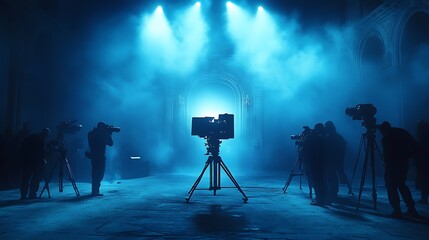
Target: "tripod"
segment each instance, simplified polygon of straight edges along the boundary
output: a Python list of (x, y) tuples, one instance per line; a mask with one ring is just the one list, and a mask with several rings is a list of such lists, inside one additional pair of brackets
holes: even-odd
[(365, 153), (364, 162), (362, 172), (358, 197), (357, 205), (357, 209), (359, 209), (361, 198), (363, 188), (366, 176), (366, 173), (369, 163), (371, 167), (372, 181), (372, 197), (374, 209), (377, 209), (377, 195), (376, 188), (375, 169), (375, 165), (374, 161), (375, 157), (375, 147), (381, 156), (380, 151), (375, 140), (376, 137), (375, 132), (375, 128), (367, 128), (367, 131), (363, 134), (362, 134), (360, 143), (354, 168), (352, 178), (352, 182), (354, 177), (356, 170), (358, 162), (359, 161), (362, 148), (363, 146)]
[(201, 180), (206, 170), (210, 167), (210, 186), (207, 190), (213, 190), (214, 195), (216, 195), (216, 191), (221, 189), (221, 167), (238, 190), (243, 196), (243, 201), (246, 203), (248, 200), (248, 198), (239, 185), (219, 155), (219, 149), (221, 141), (218, 139), (212, 139), (209, 137), (206, 138), (207, 141), (205, 145), (208, 146), (206, 155), (210, 155), (209, 156), (201, 173), (191, 188), (188, 193), (189, 195), (186, 199), (187, 203), (189, 201)]
[[(293, 177), (296, 176), (300, 176), (300, 190), (302, 190), (302, 177), (304, 174), (303, 165), (302, 150), (302, 146), (297, 145), (299, 146), (297, 148), (298, 155), (297, 159), (295, 162), (293, 167), (285, 184), (282, 190), (283, 194), (285, 194), (290, 184)], [(312, 197), (312, 188), (310, 184), (309, 186), (309, 193), (311, 199)]]
[(41, 197), (45, 189), (46, 189), (48, 193), (48, 197), (51, 198), (49, 186), (49, 183), (51, 180), (55, 170), (59, 164), (59, 192), (63, 192), (63, 186), (64, 168), (64, 164), (66, 165), (72, 185), (77, 197), (81, 196), (77, 187), (73, 173), (68, 160), (66, 156), (67, 151), (66, 149), (65, 142), (64, 138), (62, 134), (59, 134), (57, 138), (58, 145), (54, 148), (60, 152), (60, 156), (55, 163), (55, 164), (47, 179), (45, 179), (45, 183), (43, 188), (39, 196), (39, 198)]

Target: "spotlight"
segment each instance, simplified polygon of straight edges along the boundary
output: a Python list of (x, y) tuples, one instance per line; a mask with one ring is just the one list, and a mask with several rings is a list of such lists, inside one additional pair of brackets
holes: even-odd
[(233, 5), (231, 1), (227, 1), (226, 6), (228, 7), (232, 7), (232, 5)]
[(158, 6), (156, 9), (157, 14), (158, 13), (162, 13), (163, 11), (162, 6)]
[(196, 7), (200, 7), (201, 5), (201, 3), (200, 2), (196, 2), (195, 5)]
[(265, 9), (261, 6), (259, 6), (258, 9), (259, 12), (263, 11)]

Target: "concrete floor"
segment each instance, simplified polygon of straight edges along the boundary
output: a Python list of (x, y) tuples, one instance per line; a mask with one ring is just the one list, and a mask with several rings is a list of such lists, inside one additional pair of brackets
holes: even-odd
[[(365, 187), (362, 197), (360, 210), (356, 210), (356, 197), (348, 195), (345, 187), (341, 188), (339, 202), (326, 207), (310, 206), (307, 189), (300, 190), (297, 176), (292, 182), (287, 193), (282, 195), (281, 190), (285, 182), (285, 177), (277, 175), (267, 177), (261, 176), (235, 176), (249, 198), (248, 204), (243, 203), (241, 194), (235, 188), (219, 190), (216, 197), (211, 191), (197, 190), (188, 204), (184, 199), (197, 176), (161, 175), (136, 179), (120, 180), (102, 183), (103, 197), (90, 197), (90, 183), (77, 182), (81, 195), (77, 198), (70, 183), (66, 181), (64, 192), (58, 192), (57, 183), (51, 183), (51, 200), (45, 192), (42, 199), (19, 201), (19, 190), (0, 191), (0, 239), (126, 239), (130, 238), (147, 239), (429, 239), (429, 206), (417, 204), (417, 209), (423, 218), (417, 219), (394, 219), (389, 217), (391, 210), (388, 204), (384, 187), (378, 187), (378, 209), (373, 211), (369, 188)], [(198, 187), (208, 187), (206, 175)], [(223, 179), (224, 186), (233, 186), (228, 179)], [(418, 199), (418, 193), (413, 190), (413, 195)]]

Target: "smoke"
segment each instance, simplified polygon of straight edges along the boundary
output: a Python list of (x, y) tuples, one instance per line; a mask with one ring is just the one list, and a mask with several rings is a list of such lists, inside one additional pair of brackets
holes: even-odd
[(145, 63), (156, 69), (176, 74), (185, 74), (194, 71), (198, 65), (199, 60), (205, 56), (204, 50), (208, 40), (207, 35), (207, 25), (202, 17), (199, 7), (194, 6), (180, 14), (176, 14), (176, 17), (171, 21), (175, 24), (170, 23), (160, 7), (152, 14), (146, 14), (142, 17), (140, 41), (141, 39), (141, 50), (145, 59), (150, 60)]
[[(221, 153), (233, 173), (237, 168), (244, 172), (249, 169), (290, 167), (296, 156), (295, 146), (289, 135), (300, 133), (305, 125), (312, 127), (317, 123), (332, 120), (348, 141), (348, 153), (353, 155), (359, 142), (359, 138), (364, 130), (360, 121), (354, 121), (344, 113), (344, 108), (363, 103), (373, 103), (378, 109), (376, 116), (379, 121), (389, 120), (396, 126), (400, 121), (401, 88), (396, 78), (384, 75), (385, 67), (370, 59), (362, 59), (358, 64), (350, 46), (354, 46), (357, 36), (352, 27), (329, 24), (321, 24), (303, 27), (303, 21), (298, 14), (288, 15), (266, 10), (255, 12), (249, 7), (231, 6), (225, 15), (226, 25), (213, 15), (225, 13), (209, 13), (211, 1), (203, 1), (201, 10), (196, 5), (162, 9), (145, 9), (120, 11), (104, 9), (104, 15), (95, 11), (82, 20), (74, 32), (55, 35), (60, 44), (52, 50), (65, 65), (50, 81), (66, 90), (58, 91), (57, 95), (64, 93), (66, 101), (53, 104), (57, 120), (76, 119), (83, 124), (82, 137), (100, 120), (121, 127), (121, 132), (113, 135), (115, 146), (109, 149), (109, 158), (115, 158), (118, 162), (112, 165), (111, 169), (119, 169), (123, 161), (129, 161), (129, 156), (138, 156), (151, 162), (151, 167), (156, 170), (180, 168), (187, 171), (198, 169), (204, 163), (204, 140), (190, 135), (186, 126), (179, 126), (178, 114), (165, 106), (177, 106), (179, 101), (171, 89), (185, 88), (194, 78), (216, 64), (207, 60), (214, 59), (221, 61), (222, 68), (216, 70), (228, 72), (233, 68), (240, 83), (249, 95), (248, 117), (257, 119), (244, 119), (240, 122), (261, 128), (262, 139), (230, 139), (221, 144)], [(217, 116), (222, 109), (235, 110), (234, 105), (242, 107), (228, 87), (211, 85), (210, 80), (205, 89), (195, 84), (195, 91), (189, 96), (187, 109), (203, 115)], [(411, 66), (409, 76), (418, 80), (416, 84), (422, 89), (427, 86), (427, 62), (428, 46), (422, 48)], [(232, 41), (232, 55), (218, 56), (221, 51)], [(189, 138), (172, 139), (171, 134), (183, 132)], [(251, 113), (255, 103), (260, 104), (262, 112)], [(261, 91), (262, 97), (257, 101), (253, 88)], [(382, 48), (376, 59), (386, 59)], [(262, 148), (253, 142), (261, 141)], [(56, 82), (56, 77), (62, 80), (61, 84)], [(68, 20), (73, 23), (77, 17)], [(218, 32), (225, 33), (226, 39)], [(407, 95), (416, 89), (411, 88)], [(202, 96), (210, 98), (207, 102)], [(41, 72), (39, 78), (44, 79)]]
[(249, 68), (257, 81), (257, 84), (269, 89), (281, 89), (282, 95), (289, 98), (293, 97), (300, 86), (316, 77), (321, 78), (325, 77), (327, 69), (325, 65), (326, 56), (323, 50), (323, 46), (317, 38), (312, 38), (299, 32), (300, 26), (296, 19), (272, 16), (264, 10), (259, 10), (256, 16), (252, 16), (244, 10), (236, 6), (234, 11), (230, 11), (228, 15), (228, 32), (235, 44), (236, 50), (235, 60), (240, 66)]

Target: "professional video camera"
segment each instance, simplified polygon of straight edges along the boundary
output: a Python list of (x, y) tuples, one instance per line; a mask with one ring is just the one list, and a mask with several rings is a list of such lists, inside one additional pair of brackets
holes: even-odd
[(106, 129), (110, 135), (111, 134), (114, 132), (120, 132), (120, 127), (112, 126), (114, 125), (109, 125), (105, 124), (104, 127), (104, 129)]
[(358, 104), (354, 107), (350, 107), (345, 109), (345, 113), (353, 118), (353, 120), (364, 120), (372, 118), (376, 114), (377, 110), (375, 106), (371, 104)]
[(311, 128), (307, 126), (303, 126), (303, 130), (301, 134), (299, 135), (291, 135), (291, 140), (295, 140), (295, 144), (299, 146), (301, 146), (303, 143), (305, 139), (308, 135), (312, 133), (312, 129)]
[(202, 138), (219, 139), (227, 139), (234, 138), (234, 114), (219, 114), (218, 120), (213, 117), (192, 117), (192, 130), (191, 135), (196, 135)]
[(66, 120), (68, 121), (63, 121), (58, 124), (57, 127), (57, 131), (59, 135), (61, 135), (66, 134), (64, 133), (71, 134), (77, 132), (82, 128), (82, 125), (78, 124), (77, 125), (77, 120)]
[(349, 116), (354, 120), (365, 120), (362, 124), (365, 128), (375, 130), (376, 128), (376, 120), (374, 117), (377, 111), (377, 109), (374, 105), (370, 104), (358, 104), (354, 107), (349, 107), (345, 109), (345, 113)]

